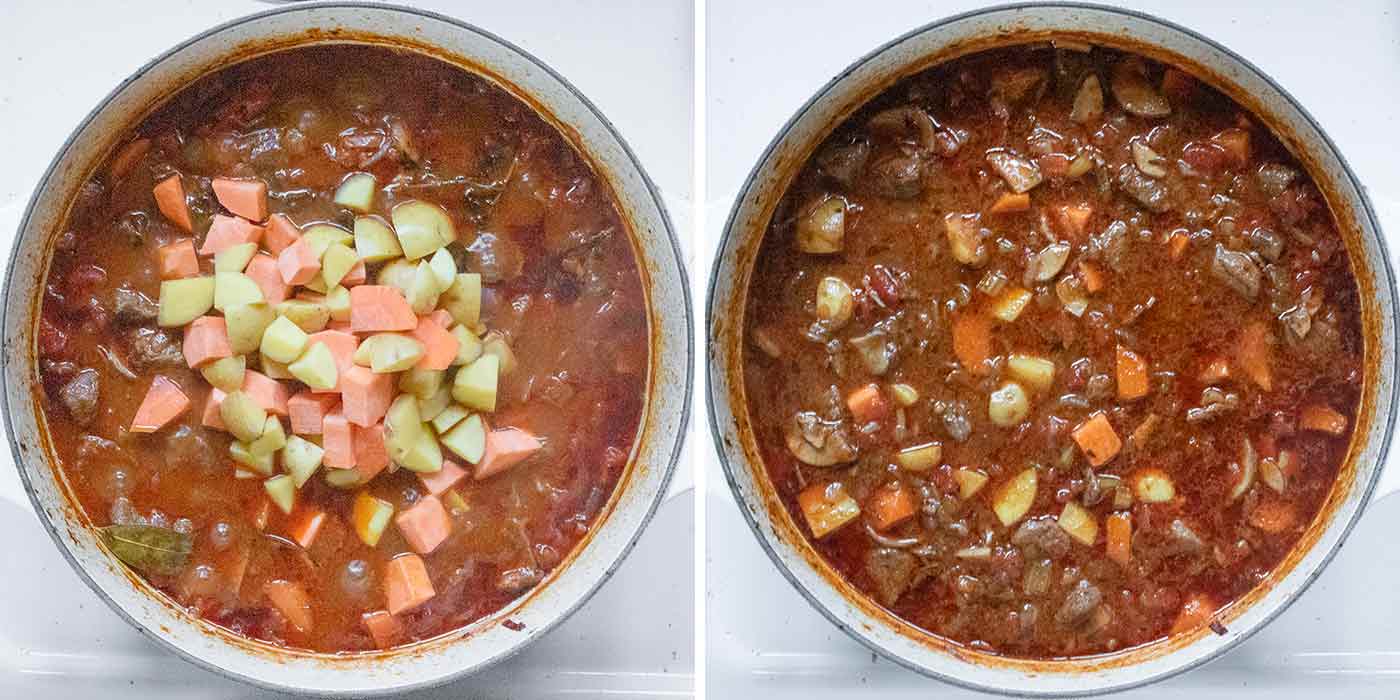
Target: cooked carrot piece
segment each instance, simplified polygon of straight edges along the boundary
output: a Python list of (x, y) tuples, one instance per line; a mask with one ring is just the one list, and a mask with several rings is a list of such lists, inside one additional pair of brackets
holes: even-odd
[(1278, 534), (1293, 529), (1297, 523), (1298, 515), (1294, 505), (1290, 502), (1274, 498), (1263, 497), (1255, 506), (1246, 519), (1250, 525), (1264, 532), (1271, 534)]
[(183, 340), (182, 351), (189, 367), (199, 369), (219, 359), (230, 357), (232, 353), (225, 321), (222, 317), (210, 316), (203, 316), (190, 323), (186, 329)]
[(203, 244), (199, 250), (200, 255), (213, 256), (230, 247), (245, 243), (256, 243), (260, 241), (263, 233), (263, 228), (239, 217), (216, 214), (213, 218)]
[(1077, 243), (1085, 240), (1089, 219), (1093, 216), (1094, 208), (1089, 203), (1056, 206), (1052, 211), (1057, 228), (1067, 237)]
[[(352, 428), (355, 466), (362, 482), (366, 482), (388, 466), (390, 459), (385, 441), (385, 430), (383, 424), (377, 424), (367, 427), (352, 424)], [(449, 462), (444, 461), (443, 470), (447, 469)]]
[(1226, 129), (1211, 137), (1211, 141), (1217, 144), (1223, 148), (1236, 166), (1243, 166), (1249, 163), (1251, 154), (1251, 142), (1249, 132), (1238, 128)]
[(311, 509), (303, 512), (300, 516), (292, 525), (289, 532), (290, 538), (304, 549), (311, 547), (318, 535), (328, 516), (325, 512), (317, 509)]
[(1122, 443), (1111, 424), (1102, 412), (1097, 412), (1073, 430), (1073, 438), (1093, 466), (1098, 467), (1114, 458), (1121, 449)]
[(285, 249), (297, 241), (300, 237), (300, 230), (287, 215), (278, 213), (271, 216), (265, 229), (263, 245), (275, 256), (280, 255)]
[(322, 428), (322, 447), (324, 451), (322, 460), (325, 465), (334, 468), (347, 469), (355, 467), (355, 453), (351, 425), (342, 413), (334, 412), (325, 415)]
[(288, 413), (290, 420), (292, 433), (300, 435), (313, 435), (321, 433), (324, 417), (333, 410), (339, 401), (338, 397), (332, 394), (318, 394), (307, 391), (303, 391), (289, 398), (288, 403)]
[(987, 364), (992, 352), (991, 333), (991, 322), (983, 316), (970, 313), (964, 313), (955, 317), (952, 326), (953, 345), (954, 353), (965, 368), (975, 374), (981, 375), (989, 371)]
[(282, 278), (276, 259), (269, 255), (260, 253), (253, 257), (243, 272), (256, 283), (262, 292), (265, 300), (268, 304), (276, 304), (286, 300), (290, 296), (291, 288)]
[(1030, 200), (1029, 193), (1014, 193), (1008, 192), (1000, 195), (987, 212), (990, 214), (998, 214), (1020, 212), (1029, 210)]
[(358, 260), (351, 268), (340, 281), (340, 286), (350, 288), (364, 284), (367, 280), (367, 270), (365, 260)]
[(397, 645), (403, 638), (404, 629), (401, 622), (396, 617), (384, 609), (371, 612), (363, 613), (361, 617), (362, 622), (379, 649), (387, 649)]
[(444, 328), (451, 328), (456, 322), (451, 313), (444, 309), (437, 309), (426, 317)]
[(858, 423), (863, 425), (867, 423), (885, 418), (889, 412), (889, 403), (883, 396), (877, 383), (870, 383), (851, 392), (846, 399), (847, 406)]
[(288, 416), (288, 408), (289, 392), (286, 385), (261, 373), (251, 370), (246, 370), (241, 390), (251, 396), (265, 411), (278, 416)]
[(393, 616), (413, 609), (435, 596), (435, 590), (422, 560), (417, 554), (402, 554), (390, 560), (387, 564), (384, 578), (386, 599), (388, 612)]
[(350, 289), (351, 319), (351, 327), (354, 332), (413, 331), (418, 325), (418, 319), (400, 289), (382, 285), (361, 285)]
[(108, 166), (108, 172), (114, 182), (123, 179), (149, 151), (151, 146), (151, 140), (147, 138), (137, 138), (125, 144), (118, 150)]
[(423, 355), (415, 366), (419, 369), (430, 370), (444, 370), (450, 367), (456, 358), (460, 344), (457, 338), (429, 315), (419, 318), (418, 324), (412, 335), (422, 343), (424, 350)]
[(267, 582), (264, 586), (264, 592), (277, 610), (282, 614), (284, 618), (301, 632), (306, 633), (312, 631), (312, 614), (309, 598), (300, 584), (293, 582), (279, 579)]
[(474, 478), (478, 480), (484, 479), (504, 471), (526, 459), (541, 448), (542, 444), (538, 437), (522, 429), (510, 427), (488, 431), (486, 435), (486, 444), (482, 460), (476, 467)]
[(1258, 386), (1266, 391), (1272, 391), (1272, 349), (1273, 337), (1268, 325), (1261, 321), (1253, 321), (1243, 329), (1236, 348), (1236, 359), (1245, 375)]
[(159, 274), (162, 280), (169, 280), (197, 276), (199, 272), (199, 265), (192, 239), (183, 239), (161, 247), (157, 250)]
[(1109, 559), (1123, 566), (1127, 565), (1131, 559), (1131, 541), (1132, 531), (1131, 514), (1126, 512), (1117, 512), (1108, 516), (1106, 520), (1106, 554)]
[(1327, 405), (1313, 404), (1304, 407), (1301, 411), (1299, 417), (1299, 427), (1305, 430), (1321, 432), (1336, 436), (1344, 435), (1349, 423), (1347, 417)]
[(1179, 260), (1184, 254), (1190, 241), (1189, 235), (1179, 231), (1172, 234), (1168, 240), (1168, 244), (1170, 257), (1174, 260)]
[(153, 433), (186, 411), (190, 404), (189, 400), (174, 381), (162, 375), (157, 375), (154, 379), (135, 415), (129, 431), (136, 433)]
[(1134, 400), (1145, 396), (1148, 392), (1149, 379), (1147, 362), (1134, 352), (1120, 345), (1117, 350), (1116, 376), (1117, 380), (1118, 396), (1120, 400)]
[(437, 496), (446, 491), (466, 476), (466, 471), (456, 464), (449, 460), (444, 460), (442, 467), (439, 471), (419, 474), (420, 480), (431, 495)]
[(1078, 265), (1081, 279), (1084, 285), (1085, 290), (1091, 293), (1095, 293), (1103, 289), (1105, 284), (1104, 273), (1098, 269), (1098, 267), (1087, 261), (1081, 261)]
[(373, 373), (369, 368), (353, 365), (341, 374), (342, 411), (350, 422), (363, 427), (373, 426), (384, 417), (395, 395), (396, 384), (394, 375)]
[(201, 425), (221, 430), (227, 429), (222, 419), (220, 408), (226, 394), (220, 390), (215, 388), (212, 389), (201, 416)]
[(193, 232), (193, 225), (186, 199), (185, 192), (180, 174), (172, 174), (155, 185), (153, 192), (159, 211), (169, 220), (187, 232)]
[(278, 269), (283, 281), (289, 285), (301, 285), (311, 281), (320, 269), (320, 261), (311, 247), (304, 239), (298, 238), (295, 242), (283, 249), (277, 259)]
[(916, 510), (915, 502), (909, 490), (900, 483), (891, 483), (877, 489), (871, 497), (865, 508), (870, 517), (872, 526), (879, 530), (886, 530), (912, 517)]
[(230, 212), (251, 221), (262, 221), (268, 218), (267, 201), (267, 185), (263, 180), (245, 179), (213, 178), (212, 188), (219, 203)]
[(1216, 611), (1216, 606), (1209, 598), (1201, 594), (1197, 594), (1189, 597), (1183, 605), (1170, 630), (1170, 635), (1176, 635), (1203, 627), (1209, 624)]
[(405, 540), (414, 551), (420, 554), (428, 554), (435, 550), (451, 534), (451, 519), (438, 497), (434, 495), (428, 495), (423, 497), (412, 507), (399, 513), (395, 518), (395, 522)]

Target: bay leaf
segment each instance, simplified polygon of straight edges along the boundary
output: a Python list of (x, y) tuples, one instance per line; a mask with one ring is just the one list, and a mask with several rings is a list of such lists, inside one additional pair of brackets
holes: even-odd
[(148, 525), (113, 525), (99, 528), (100, 536), (116, 557), (129, 566), (144, 574), (175, 575), (185, 567), (192, 549), (192, 536), (168, 528)]

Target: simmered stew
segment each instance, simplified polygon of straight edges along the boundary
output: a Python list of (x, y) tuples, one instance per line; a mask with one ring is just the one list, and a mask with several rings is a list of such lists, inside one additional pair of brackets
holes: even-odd
[(41, 402), (60, 469), (112, 552), (191, 613), (240, 634), (281, 645), (330, 652), (386, 648), (446, 633), (494, 612), (540, 583), (585, 535), (622, 475), (637, 433), (649, 359), (645, 301), (630, 239), (610, 190), (568, 142), (529, 106), (482, 77), (421, 55), (368, 46), (342, 45), (290, 50), (238, 64), (191, 84), (132, 130), (81, 191), (57, 240), (37, 328)]
[(1346, 249), (1323, 196), (1288, 151), (1241, 106), (1184, 71), (1099, 46), (1015, 47), (965, 56), (901, 80), (837, 127), (795, 177), (770, 223), (753, 277), (746, 312), (745, 383), (749, 412), (769, 475), (798, 523), (828, 562), (874, 601), (929, 632), (980, 650), (1019, 657), (1054, 658), (1119, 650), (1218, 623), (1215, 613), (1263, 581), (1296, 543), (1332, 489), (1349, 444), (1363, 378), (1358, 291)]

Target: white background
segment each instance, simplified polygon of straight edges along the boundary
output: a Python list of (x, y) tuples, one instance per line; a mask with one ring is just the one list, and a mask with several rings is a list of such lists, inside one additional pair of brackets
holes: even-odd
[[(0, 1), (0, 246), (8, 250), (25, 203), (49, 160), (82, 117), (121, 80), (163, 50), (215, 24), (273, 6), (248, 0), (199, 1), (155, 0), (80, 3), (46, 0)], [(452, 15), (502, 36), (546, 62), (589, 97), (631, 145), (662, 192), (685, 249), (692, 257), (691, 220), (692, 9), (688, 2), (456, 2), (438, 1), (413, 3)], [(420, 697), (506, 698), (620, 695), (647, 698), (690, 694), (694, 664), (692, 603), (694, 599), (692, 459), (683, 459), (667, 502), (615, 577), (575, 616), (525, 652), (479, 676)], [(7, 550), (0, 557), (0, 698), (243, 698), (263, 695), (179, 661), (140, 637), (94, 596), (57, 553), (22, 491), (7, 449), (0, 456), (0, 534)]]
[[(958, 0), (907, 2), (832, 0), (708, 0), (705, 230), (700, 237), (701, 260), (713, 255), (731, 201), (763, 149), (797, 108), (840, 70), (887, 40), (933, 20), (988, 4)], [(1395, 2), (1236, 2), (1182, 0), (1122, 3), (1186, 25), (1234, 49), (1275, 78), (1321, 122), (1369, 190), (1385, 225), (1400, 231), (1400, 136), (1400, 9)], [(979, 697), (970, 692), (924, 678), (876, 657), (828, 623), (777, 573), (738, 514), (711, 448), (696, 451), (704, 471), (707, 530), (707, 685), (711, 697), (811, 698), (877, 696), (886, 699)], [(1400, 561), (1394, 533), (1400, 530), (1400, 495), (1374, 502), (1338, 557), (1302, 599), (1260, 634), (1220, 660), (1164, 684), (1118, 696), (1128, 698), (1312, 698), (1328, 691), (1349, 698), (1400, 698), (1400, 597), (1394, 592)]]

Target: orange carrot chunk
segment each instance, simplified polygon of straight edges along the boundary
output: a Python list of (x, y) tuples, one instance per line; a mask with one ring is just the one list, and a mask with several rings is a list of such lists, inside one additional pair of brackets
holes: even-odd
[(425, 316), (419, 319), (417, 327), (412, 334), (424, 347), (423, 355), (415, 366), (418, 370), (444, 370), (449, 368), (456, 359), (460, 343), (456, 337), (437, 321), (430, 316)]
[(1146, 361), (1132, 351), (1120, 345), (1117, 348), (1117, 360), (1116, 371), (1118, 394), (1119, 400), (1134, 400), (1145, 396), (1148, 392), (1148, 367)]
[(289, 533), (292, 539), (304, 549), (311, 547), (318, 535), (327, 518), (327, 514), (323, 511), (312, 509), (302, 513), (300, 517), (293, 523)]
[(1306, 430), (1326, 433), (1335, 436), (1341, 436), (1346, 432), (1348, 424), (1347, 417), (1327, 405), (1313, 404), (1304, 407), (1301, 411), (1299, 417), (1299, 427)]
[(377, 647), (381, 649), (389, 649), (402, 641), (404, 629), (401, 622), (396, 617), (384, 609), (371, 612), (363, 613), (361, 617), (362, 623), (370, 634)]
[(991, 331), (991, 323), (987, 318), (971, 313), (964, 313), (955, 317), (952, 327), (953, 347), (956, 356), (965, 368), (975, 374), (986, 374), (989, 370), (987, 363), (992, 354)]
[(1080, 276), (1086, 290), (1090, 293), (1095, 293), (1103, 289), (1105, 285), (1104, 273), (1091, 263), (1087, 261), (1083, 261), (1078, 264)]
[(187, 232), (193, 232), (193, 224), (186, 200), (185, 192), (180, 174), (172, 174), (155, 185), (153, 192), (159, 211), (169, 220)]
[(1190, 241), (1189, 237), (1186, 233), (1178, 231), (1172, 234), (1168, 240), (1168, 244), (1170, 256), (1173, 260), (1179, 260), (1184, 254)]
[(232, 246), (250, 242), (255, 243), (261, 240), (263, 228), (239, 217), (216, 214), (213, 218), (203, 244), (199, 250), (200, 255), (213, 256)]
[(309, 598), (300, 584), (289, 581), (279, 579), (267, 582), (264, 586), (264, 593), (286, 620), (301, 632), (306, 633), (312, 631), (312, 614)]
[(246, 370), (241, 390), (251, 396), (265, 411), (278, 416), (288, 416), (288, 410), (289, 392), (286, 385), (261, 373), (251, 370)]
[(262, 221), (268, 219), (267, 200), (267, 185), (263, 180), (245, 179), (213, 178), (212, 188), (219, 203), (230, 212), (251, 221)]
[(1127, 566), (1131, 558), (1131, 539), (1132, 533), (1131, 514), (1126, 512), (1118, 512), (1109, 515), (1106, 521), (1106, 554), (1108, 558), (1122, 566)]
[(326, 466), (333, 468), (347, 469), (355, 467), (355, 453), (351, 425), (342, 413), (333, 412), (326, 415), (323, 420), (322, 432), (323, 462)]
[(1029, 193), (1014, 193), (1009, 192), (1001, 194), (988, 211), (989, 214), (999, 214), (1019, 212), (1023, 212), (1029, 210), (1030, 200)]
[(414, 551), (425, 555), (435, 550), (451, 534), (451, 519), (438, 497), (434, 495), (428, 495), (423, 497), (412, 507), (399, 513), (394, 519), (405, 540)]
[(1207, 597), (1200, 594), (1189, 596), (1183, 605), (1170, 630), (1171, 636), (1194, 630), (1208, 625), (1216, 611), (1216, 605)]
[(1211, 141), (1221, 146), (1230, 157), (1234, 165), (1243, 166), (1249, 163), (1251, 152), (1250, 133), (1239, 128), (1228, 128), (1211, 137)]
[(1244, 374), (1253, 382), (1266, 391), (1272, 391), (1272, 334), (1268, 326), (1263, 321), (1252, 321), (1242, 332), (1236, 348), (1236, 359)]
[(350, 289), (351, 327), (354, 332), (412, 331), (418, 327), (418, 318), (399, 289), (382, 285), (361, 285)]
[(315, 394), (309, 391), (303, 391), (289, 398), (288, 403), (288, 412), (290, 419), (292, 433), (300, 435), (315, 435), (321, 433), (324, 417), (334, 409), (339, 400), (334, 394)]
[(223, 391), (215, 388), (212, 389), (201, 416), (201, 425), (220, 430), (226, 430), (226, 425), (223, 423), (220, 410), (221, 405), (226, 395)]
[(289, 285), (301, 285), (311, 281), (320, 269), (320, 261), (311, 247), (304, 239), (298, 238), (295, 242), (283, 249), (278, 257), (277, 264), (283, 282)]
[(891, 483), (881, 487), (875, 491), (866, 507), (872, 526), (881, 531), (886, 530), (906, 520), (914, 515), (916, 508), (913, 497), (901, 483)]
[(478, 480), (485, 479), (502, 472), (526, 459), (541, 448), (542, 444), (538, 437), (522, 429), (510, 427), (493, 430), (487, 433), (485, 450), (481, 461), (476, 467), (474, 478)]
[[(355, 468), (359, 474), (361, 482), (367, 482), (388, 466), (390, 461), (385, 440), (385, 429), (381, 423), (366, 427), (352, 424), (353, 443), (355, 459)], [(449, 462), (444, 461), (443, 470), (447, 469)]]
[(388, 613), (396, 615), (413, 609), (435, 596), (435, 591), (422, 559), (418, 555), (405, 553), (392, 559), (387, 563), (384, 579)]
[(232, 352), (225, 321), (222, 317), (212, 316), (203, 316), (190, 323), (186, 329), (182, 347), (183, 354), (189, 367), (198, 369), (220, 359), (232, 356)]
[(300, 230), (287, 215), (278, 213), (271, 216), (266, 227), (264, 238), (264, 245), (274, 256), (279, 255), (288, 247), (297, 241), (300, 237)]
[(270, 304), (277, 304), (285, 300), (290, 296), (291, 288), (282, 278), (276, 259), (269, 255), (260, 253), (253, 257), (243, 272), (256, 283), (262, 292), (266, 302)]
[(1092, 206), (1087, 203), (1057, 206), (1052, 210), (1054, 221), (1059, 231), (1075, 242), (1082, 242), (1085, 238), (1089, 221), (1094, 211)]
[(155, 432), (186, 411), (191, 403), (174, 381), (162, 375), (156, 375), (133, 419), (130, 430), (135, 433), (151, 433)]
[(341, 376), (342, 381), (340, 385), (343, 405), (342, 410), (347, 420), (356, 425), (367, 427), (375, 425), (385, 416), (396, 392), (396, 381), (394, 375), (373, 373), (369, 368), (353, 365), (345, 370)]
[(1075, 428), (1072, 434), (1075, 441), (1093, 466), (1101, 466), (1115, 457), (1121, 449), (1122, 444), (1121, 440), (1104, 414), (1100, 412), (1095, 414)]
[(889, 412), (889, 403), (885, 400), (877, 383), (870, 383), (851, 392), (846, 399), (847, 406), (858, 423), (862, 425), (885, 418)]
[(197, 276), (199, 272), (199, 265), (192, 239), (183, 239), (161, 247), (157, 250), (159, 274), (162, 280), (169, 280)]
[(442, 467), (438, 472), (420, 473), (419, 478), (423, 485), (431, 495), (436, 496), (446, 491), (466, 476), (466, 471), (456, 464), (449, 460), (444, 460)]

